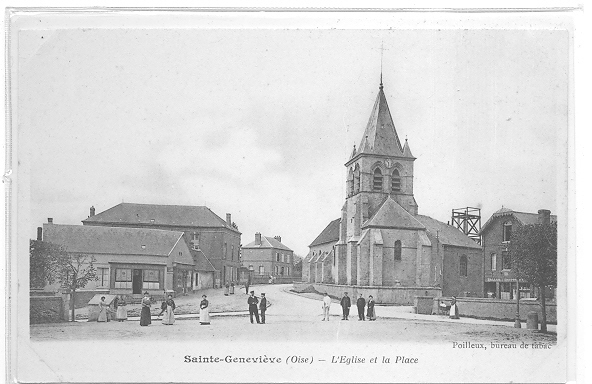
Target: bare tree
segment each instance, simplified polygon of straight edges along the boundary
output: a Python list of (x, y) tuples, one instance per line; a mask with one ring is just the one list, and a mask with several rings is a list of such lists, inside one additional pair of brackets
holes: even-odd
[(520, 274), (525, 280), (539, 288), (542, 314), (541, 327), (541, 332), (547, 332), (546, 311), (546, 302), (545, 291), (548, 286), (556, 286), (557, 282), (557, 223), (556, 223), (542, 224), (520, 225), (516, 229), (512, 234), (511, 251), (515, 267), (520, 271)]
[(72, 321), (75, 321), (75, 295), (77, 290), (86, 286), (88, 282), (97, 280), (97, 272), (94, 264), (96, 261), (95, 257), (77, 253), (75, 254), (67, 252), (58, 259), (58, 264), (57, 273), (61, 282), (63, 287), (69, 291), (71, 295), (72, 317)]

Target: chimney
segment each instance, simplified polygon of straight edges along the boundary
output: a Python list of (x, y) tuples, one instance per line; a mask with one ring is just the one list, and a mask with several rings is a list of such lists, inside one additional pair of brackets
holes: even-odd
[(230, 213), (226, 213), (226, 222), (228, 226), (232, 226), (231, 215)]
[(546, 225), (550, 224), (550, 216), (551, 212), (550, 210), (542, 209), (540, 210), (538, 210), (538, 224), (541, 224)]
[(37, 241), (42, 241), (42, 227), (37, 227)]
[(281, 236), (274, 236), (274, 240), (275, 239), (279, 242), (281, 243)]
[(90, 208), (90, 216), (88, 217), (93, 217), (95, 214), (95, 208), (96, 207), (92, 206)]
[(257, 245), (261, 245), (261, 233), (257, 232), (255, 235), (255, 244)]
[(48, 224), (53, 224), (53, 218), (48, 218), (47, 221), (48, 219)]

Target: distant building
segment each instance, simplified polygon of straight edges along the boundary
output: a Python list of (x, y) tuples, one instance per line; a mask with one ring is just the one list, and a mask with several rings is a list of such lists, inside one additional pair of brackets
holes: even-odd
[[(122, 294), (140, 296), (143, 292), (147, 291), (156, 296), (162, 296), (164, 291), (173, 291), (177, 293), (190, 292), (194, 289), (212, 287), (215, 268), (201, 255), (193, 255), (184, 239), (184, 233), (179, 231), (170, 231), (157, 229), (64, 225), (49, 223), (43, 225), (43, 241), (63, 246), (68, 253), (87, 255), (96, 259), (94, 265), (97, 270), (98, 280), (89, 282), (81, 291), (88, 293), (88, 298), (97, 293)], [(195, 284), (191, 278), (195, 276)]]
[(242, 247), (242, 257), (243, 267), (249, 269), (252, 267), (254, 276), (271, 276), (280, 278), (293, 276), (294, 260), (293, 251), (281, 242), (281, 236), (270, 237), (264, 236), (256, 232), (254, 241)]
[(225, 221), (208, 208), (204, 206), (190, 206), (122, 203), (95, 215), (95, 208), (91, 207), (90, 216), (81, 222), (86, 226), (94, 226), (146, 228), (183, 232), (188, 246), (197, 253), (202, 253), (216, 269), (215, 278), (215, 285), (220, 286), (232, 281), (237, 281), (240, 264), (240, 239), (241, 235), (236, 224), (231, 221), (231, 215), (227, 212)]
[[(378, 298), (389, 296), (384, 302), (408, 303), (414, 295), (483, 296), (483, 262), (481, 246), (454, 227), (418, 213), (418, 206), (414, 196), (413, 186), (415, 158), (406, 139), (403, 145), (398, 137), (381, 82), (377, 97), (359, 146), (354, 148), (347, 163), (346, 199), (342, 208), (337, 240), (334, 244), (335, 235), (330, 236), (330, 241), (311, 244), (311, 250), (303, 266), (303, 272), (308, 268), (308, 279), (312, 282), (333, 282), (333, 284), (353, 286), (370, 290), (382, 287), (389, 287)], [(336, 224), (333, 220), (331, 234)]]
[[(548, 210), (539, 210), (538, 214), (519, 212), (503, 207), (491, 216), (482, 228), (481, 233), (485, 259), (484, 274), (485, 293), (489, 297), (510, 300), (515, 299), (517, 284), (519, 283), (520, 296), (525, 298), (532, 297), (538, 297), (537, 289), (524, 281), (517, 281), (512, 262), (512, 256), (510, 250), (510, 245), (512, 237), (512, 230), (518, 225), (538, 224), (558, 221), (557, 217)], [(550, 290), (546, 296), (551, 299), (554, 293)]]

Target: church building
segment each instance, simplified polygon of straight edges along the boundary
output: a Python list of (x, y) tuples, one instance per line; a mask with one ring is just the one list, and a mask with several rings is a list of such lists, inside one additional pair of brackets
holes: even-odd
[[(350, 158), (347, 162), (346, 200), (341, 212), (337, 241), (331, 243), (331, 249), (320, 250), (331, 256), (331, 278), (315, 272), (325, 270), (328, 258), (308, 255), (302, 269), (308, 271), (304, 278), (309, 282), (322, 283), (326, 291), (339, 296), (346, 286), (351, 286), (350, 293), (372, 294), (379, 303), (411, 303), (414, 295), (451, 296), (483, 296), (483, 259), (481, 246), (456, 228), (427, 216), (418, 214), (418, 205), (414, 196), (413, 183), (415, 158), (412, 154), (408, 141), (401, 143), (393, 121), (381, 82), (376, 100), (359, 146), (354, 148)], [(318, 246), (313, 242), (311, 252), (319, 253)], [(316, 267), (310, 264), (321, 263)]]

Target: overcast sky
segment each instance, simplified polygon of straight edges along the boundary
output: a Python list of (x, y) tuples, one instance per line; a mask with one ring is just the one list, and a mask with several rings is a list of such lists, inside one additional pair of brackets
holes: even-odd
[(23, 31), (19, 37), (18, 83), (19, 161), (30, 168), (31, 234), (50, 216), (59, 224), (80, 224), (93, 204), (99, 212), (123, 202), (208, 206), (223, 219), (228, 211), (241, 230), (243, 245), (253, 241), (255, 231), (268, 236), (281, 235), (284, 244), (304, 256), (308, 245), (330, 221), (339, 217), (345, 194), (345, 166), (354, 144), (359, 144), (379, 88), (381, 46), (384, 42), (383, 73), (384, 90), (400, 140), (408, 139), (415, 161), (414, 190), (420, 213), (447, 222), (454, 207), (481, 206), (483, 222), (502, 206), (530, 213), (544, 207), (556, 213), (565, 199), (565, 176), (568, 86), (568, 35), (566, 31), (524, 30), (140, 30), (77, 29), (55, 31)]

